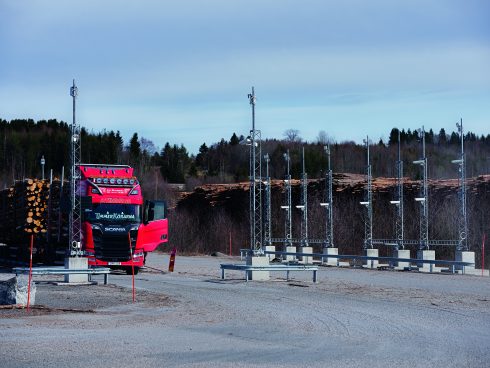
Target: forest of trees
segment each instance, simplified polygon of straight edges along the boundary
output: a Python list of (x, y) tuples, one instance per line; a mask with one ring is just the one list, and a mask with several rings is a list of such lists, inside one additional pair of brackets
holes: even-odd
[[(169, 237), (170, 243), (187, 253), (212, 251), (227, 246), (230, 234), (233, 234), (234, 250), (248, 246), (248, 197), (246, 184), (221, 193), (220, 206), (202, 201), (210, 187), (201, 188), (177, 203), (178, 196), (168, 183), (184, 183), (188, 192), (203, 184), (247, 182), (249, 173), (249, 151), (246, 145), (240, 144), (245, 138), (234, 133), (228, 138), (212, 144), (202, 143), (197, 154), (190, 154), (184, 146), (167, 142), (161, 150), (152, 141), (134, 133), (126, 143), (118, 131), (91, 132), (81, 129), (82, 161), (87, 163), (128, 164), (134, 167), (141, 183), (144, 196), (149, 199), (166, 199), (170, 204), (169, 220), (172, 225)], [(0, 120), (0, 189), (10, 186), (17, 179), (41, 177), (40, 159), (43, 155), (46, 163), (45, 172), (47, 177), (52, 169), (54, 177), (60, 177), (63, 166), (67, 172), (70, 163), (69, 144), (70, 128), (67, 123), (54, 120)], [(337, 177), (343, 173), (364, 174), (366, 169), (366, 147), (354, 142), (335, 142), (322, 130), (314, 142), (307, 142), (301, 139), (299, 130), (289, 129), (284, 132), (282, 139), (267, 139), (262, 142), (262, 154), (270, 157), (269, 169), (273, 179), (283, 179), (286, 169), (283, 154), (289, 149), (291, 160), (291, 176), (298, 179), (301, 174), (301, 153), (304, 146), (306, 169), (309, 179), (323, 178), (327, 168), (326, 144), (330, 145), (332, 170)], [(458, 159), (460, 154), (460, 137), (457, 132), (446, 132), (442, 128), (437, 134), (430, 130), (425, 134), (429, 179), (458, 178), (458, 165), (451, 164), (451, 160)], [(363, 192), (335, 194), (335, 231), (340, 243), (348, 246), (344, 251), (357, 252), (362, 246), (362, 212), (358, 204)], [(456, 190), (445, 192), (432, 186), (430, 193), (431, 212), (430, 236), (438, 238), (455, 238), (455, 224), (458, 202)], [(389, 133), (387, 142), (380, 140), (369, 144), (373, 177), (394, 177), (398, 150), (398, 130), (394, 128)], [(490, 173), (490, 135), (479, 136), (469, 132), (464, 135), (467, 178)], [(487, 188), (474, 187), (469, 192), (468, 212), (472, 247), (477, 247), (483, 233), (488, 232), (488, 214)], [(420, 159), (422, 155), (420, 131), (408, 129), (400, 132), (401, 147), (405, 176), (415, 180), (420, 179), (421, 169), (411, 161)], [(391, 235), (393, 216), (385, 193), (375, 193), (374, 224), (378, 237)], [(314, 206), (322, 192), (321, 185), (324, 181), (311, 181), (309, 199), (314, 202), (310, 210), (312, 236), (321, 236), (323, 216), (318, 206)], [(281, 219), (280, 207), (282, 193), (280, 186), (273, 190), (273, 204), (274, 218)], [(418, 213), (411, 200), (406, 208), (406, 219), (417, 218)], [(416, 235), (418, 223), (412, 221), (406, 229)], [(282, 220), (277, 220), (275, 233), (281, 233)], [(410, 186), (406, 193), (417, 189)], [(443, 256), (451, 257), (447, 249)], [(298, 195), (298, 187), (293, 190)]]
[[(222, 138), (219, 142), (210, 144), (204, 142), (196, 155), (190, 154), (184, 146), (167, 142), (161, 150), (151, 141), (134, 133), (129, 141), (125, 143), (119, 131), (90, 132), (82, 128), (81, 136), (82, 148), (82, 162), (93, 163), (131, 164), (145, 185), (145, 178), (153, 188), (155, 179), (165, 183), (186, 183), (188, 191), (203, 183), (230, 183), (248, 180), (249, 162), (248, 147), (240, 144), (244, 137), (232, 133), (229, 139)], [(45, 120), (19, 119), (8, 121), (0, 119), (0, 184), (2, 188), (9, 185), (15, 180), (27, 177), (41, 177), (40, 159), (44, 155), (47, 173), (52, 169), (55, 176), (60, 176), (62, 167), (69, 168), (69, 143), (70, 127), (67, 123), (55, 120)], [(319, 178), (325, 174), (327, 158), (324, 152), (324, 144), (330, 144), (333, 172), (364, 173), (366, 164), (365, 146), (352, 142), (333, 142), (323, 130), (314, 142), (302, 141), (299, 130), (287, 129), (281, 139), (267, 139), (262, 142), (262, 153), (270, 156), (270, 170), (272, 178), (282, 178), (286, 172), (283, 154), (290, 149), (291, 163), (291, 176), (300, 178), (301, 169), (301, 149), (305, 148), (306, 170), (310, 178)], [(450, 161), (459, 157), (460, 137), (457, 132), (446, 132), (442, 128), (437, 134), (430, 130), (425, 133), (429, 172), (429, 177), (435, 179), (457, 177), (457, 169)], [(490, 134), (478, 136), (468, 131), (464, 136), (468, 178), (490, 172)], [(388, 142), (371, 142), (371, 163), (374, 176), (394, 176), (397, 157), (398, 131), (395, 127), (389, 134)], [(402, 152), (406, 176), (417, 179), (420, 174), (419, 168), (410, 163), (415, 160), (421, 157), (420, 133), (417, 129), (400, 131)]]

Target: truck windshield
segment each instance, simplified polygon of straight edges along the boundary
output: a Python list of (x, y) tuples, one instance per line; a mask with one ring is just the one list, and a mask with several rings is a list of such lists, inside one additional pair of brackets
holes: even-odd
[(89, 221), (101, 222), (105, 223), (110, 222), (110, 223), (119, 222), (141, 222), (140, 217), (141, 209), (139, 205), (127, 204), (115, 204), (102, 203), (98, 204), (93, 204), (92, 210), (89, 214)]

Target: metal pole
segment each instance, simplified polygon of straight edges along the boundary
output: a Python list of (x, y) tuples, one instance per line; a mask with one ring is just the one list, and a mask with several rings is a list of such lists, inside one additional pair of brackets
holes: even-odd
[(459, 211), (458, 226), (459, 238), (457, 248), (458, 251), (468, 251), (469, 249), (467, 242), (468, 230), (467, 222), (466, 189), (466, 175), (464, 147), (464, 135), (462, 119), (456, 124), (461, 138), (461, 151), (459, 160), (454, 160), (451, 162), (459, 165), (459, 182), (460, 186), (458, 195), (460, 203), (459, 206)]
[(44, 155), (43, 155), (40, 162), (41, 163), (42, 171), (42, 180), (46, 179), (45, 178), (44, 172), (45, 164), (45, 160)]
[(333, 180), (332, 176), (330, 152), (330, 148), (327, 144), (324, 148), (327, 155), (328, 161), (328, 167), (326, 176), (325, 199), (325, 203), (321, 204), (325, 207), (326, 213), (325, 233), (325, 237), (324, 248), (334, 247), (333, 240), (333, 199), (332, 192)]
[(264, 241), (268, 246), (272, 246), (271, 235), (271, 180), (269, 172), (269, 166), (270, 158), (268, 154), (264, 155), (264, 160), (266, 163), (266, 170), (265, 193), (265, 206)]
[(71, 129), (71, 168), (70, 187), (71, 207), (69, 225), (69, 256), (77, 256), (81, 255), (81, 196), (79, 184), (80, 176), (79, 170), (81, 155), (80, 129), (76, 122), (76, 98), (78, 94), (78, 89), (75, 84), (75, 80), (73, 80), (73, 84), (70, 90), (70, 94), (73, 100), (73, 119)]
[(418, 164), (422, 166), (423, 172), (422, 182), (421, 189), (421, 196), (415, 199), (421, 204), (420, 221), (419, 250), (429, 250), (428, 221), (428, 161), (426, 156), (425, 141), (425, 131), (423, 125), (421, 130), (420, 128), (419, 132), (422, 136), (422, 159), (413, 161), (414, 164)]
[(401, 142), (400, 131), (398, 131), (398, 150), (397, 173), (397, 209), (396, 226), (395, 224), (396, 241), (395, 250), (404, 249), (404, 203), (403, 180), (403, 162), (401, 158)]
[(373, 248), (372, 235), (372, 219), (373, 215), (372, 206), (372, 174), (370, 161), (369, 140), (368, 135), (365, 141), (367, 152), (367, 166), (366, 170), (367, 174), (367, 181), (365, 199), (362, 203), (365, 207), (365, 220), (364, 225), (365, 229), (364, 245), (364, 249)]
[(255, 129), (255, 111), (256, 97), (254, 91), (254, 87), (252, 87), (252, 93), (248, 95), (249, 101), (252, 107), (252, 128), (251, 132), (250, 165), (250, 246), (254, 254), (263, 254), (262, 243), (263, 243), (262, 234), (262, 228), (263, 224), (262, 219), (262, 182), (261, 163), (262, 159), (261, 154), (261, 146), (260, 131)]
[(286, 192), (286, 205), (282, 207), (286, 210), (285, 227), (285, 239), (284, 247), (292, 246), (292, 221), (291, 200), (292, 196), (291, 195), (291, 186), (290, 163), (290, 159), (289, 150), (286, 151), (288, 152), (284, 154), (284, 159), (286, 160), (287, 168), (287, 173), (285, 178)]
[(302, 210), (301, 233), (301, 247), (308, 247), (308, 219), (307, 196), (307, 175), (305, 169), (305, 159), (304, 146), (302, 149), (302, 164), (303, 168), (301, 186), (302, 191), (301, 192), (301, 205), (296, 207)]

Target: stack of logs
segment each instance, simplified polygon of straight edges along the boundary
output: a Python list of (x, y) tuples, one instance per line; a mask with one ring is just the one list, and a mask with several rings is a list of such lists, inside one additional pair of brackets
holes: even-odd
[(20, 219), (18, 219), (20, 224), (24, 220), (23, 230), (29, 233), (47, 233), (47, 218), (49, 195), (49, 188), (50, 184), (42, 180), (27, 179), (24, 183), (20, 183), (20, 188), (14, 191), (19, 194), (16, 199), (20, 202), (18, 207)]
[(37, 179), (27, 179), (20, 181), (16, 181), (13, 186), (0, 192), (0, 242), (5, 244), (3, 251), (9, 251), (2, 256), (18, 260), (24, 260), (29, 242), (30, 235), (34, 235), (34, 252), (38, 256), (42, 257), (48, 252), (55, 251), (54, 244), (63, 242), (66, 238), (68, 231), (68, 214), (63, 215), (61, 211), (62, 194), (69, 198), (69, 185), (64, 185), (62, 189), (60, 180), (49, 181)]

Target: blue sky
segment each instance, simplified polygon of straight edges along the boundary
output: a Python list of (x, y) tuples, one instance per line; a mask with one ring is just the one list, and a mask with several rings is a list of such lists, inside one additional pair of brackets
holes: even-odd
[(132, 1), (0, 0), (0, 117), (4, 119), (22, 118), (71, 120), (70, 84), (74, 77), (79, 88), (78, 121), (89, 130), (120, 130), (127, 142), (133, 132), (153, 141), (160, 148), (167, 142), (185, 145), (193, 153), (204, 141), (208, 144), (229, 138), (233, 132), (246, 135), (251, 128), (251, 110), (246, 96), (254, 85), (257, 93), (256, 123), (263, 136), (281, 138), (286, 129), (298, 129), (303, 140), (314, 141), (321, 129), (337, 141), (352, 140), (359, 142), (367, 135), (374, 139), (387, 138), (391, 127), (455, 130), (455, 122), (462, 118), (466, 129), (481, 134), (490, 134), (490, 0), (330, 1), (252, 0)]

